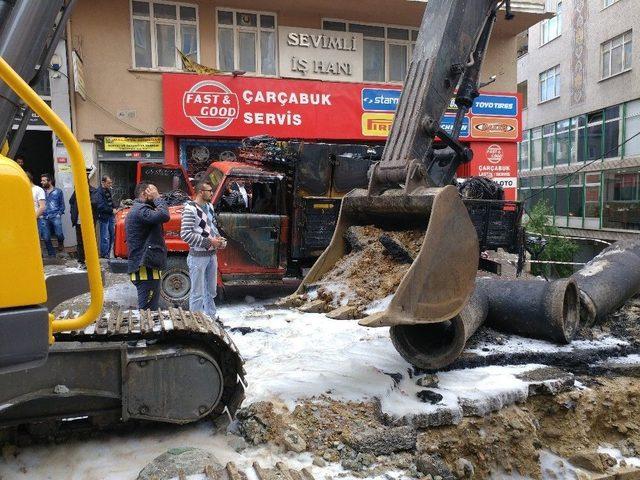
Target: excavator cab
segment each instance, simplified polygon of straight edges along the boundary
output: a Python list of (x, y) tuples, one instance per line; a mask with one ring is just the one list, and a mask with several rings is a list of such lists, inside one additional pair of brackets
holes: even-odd
[[(0, 142), (4, 145), (0, 157), (0, 266), (0, 374), (34, 368), (43, 364), (47, 359), (49, 347), (54, 341), (53, 333), (85, 327), (97, 319), (102, 309), (103, 290), (95, 236), (93, 229), (83, 229), (82, 233), (86, 252), (87, 273), (72, 273), (45, 278), (36, 217), (37, 206), (33, 199), (31, 182), (20, 166), (8, 157), (10, 144), (4, 140), (12, 126), (17, 102), (21, 101), (41, 117), (63, 143), (69, 152), (81, 223), (91, 225), (92, 218), (85, 164), (78, 142), (62, 121), (21, 77), (33, 79), (36, 64), (50, 61), (42, 56), (43, 46), (49, 38), (49, 45), (57, 45), (61, 28), (51, 35), (51, 26), (58, 17), (58, 25), (65, 23), (68, 18), (61, 0), (55, 0), (43, 7), (39, 2), (17, 2), (9, 12), (5, 8), (0, 24), (0, 97), (5, 100), (0, 105)], [(49, 313), (59, 300), (82, 293), (91, 290), (91, 302), (86, 312), (73, 320), (57, 320)], [(27, 42), (20, 32), (29, 32), (34, 42)], [(16, 64), (16, 71), (8, 63)]]
[(0, 227), (2, 231), (0, 238), (0, 263), (3, 267), (0, 271), (0, 372), (37, 366), (46, 360), (49, 346), (49, 317), (45, 304), (47, 296), (31, 183), (20, 166), (7, 157), (0, 155)]
[[(374, 166), (367, 189), (355, 189), (343, 198), (337, 226), (330, 244), (311, 269), (296, 293), (300, 295), (329, 272), (348, 251), (345, 235), (350, 226), (372, 226), (386, 230), (424, 230), (424, 239), (418, 254), (402, 279), (387, 309), (362, 319), (360, 323), (366, 326), (407, 326), (445, 321), (459, 314), (473, 291), (478, 264), (479, 250), (476, 231), (454, 183), (454, 177), (457, 167), (472, 160), (472, 152), (458, 141), (464, 117), (478, 95), (479, 74), (498, 9), (505, 5), (510, 16), (509, 2), (490, 0), (472, 0), (464, 2), (453, 2), (449, 0), (428, 0), (418, 38), (390, 134), (381, 161)], [(459, 110), (451, 133), (440, 128), (440, 120), (456, 88), (455, 101)], [(447, 149), (433, 148), (436, 136), (447, 145)]]

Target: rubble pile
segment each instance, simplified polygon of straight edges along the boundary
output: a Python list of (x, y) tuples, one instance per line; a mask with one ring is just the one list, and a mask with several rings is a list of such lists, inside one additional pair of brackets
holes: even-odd
[[(486, 478), (496, 472), (526, 476), (530, 478), (566, 478), (543, 469), (551, 467), (540, 461), (541, 455), (557, 455), (572, 468), (579, 468), (583, 475), (576, 478), (639, 478), (635, 476), (616, 477), (625, 471), (640, 476), (640, 471), (624, 460), (602, 451), (603, 445), (625, 457), (636, 457), (640, 454), (640, 386), (636, 379), (625, 377), (611, 378), (599, 377), (589, 379), (590, 388), (560, 392), (553, 396), (549, 393), (529, 398), (526, 403), (513, 405), (485, 415), (466, 416), (456, 425), (427, 427), (404, 420), (391, 419), (382, 413), (377, 402), (338, 402), (325, 396), (306, 401), (298, 405), (292, 413), (281, 409), (276, 417), (272, 414), (274, 407), (267, 402), (249, 407), (241, 418), (241, 429), (250, 443), (259, 444), (269, 440), (263, 435), (250, 435), (257, 418), (272, 439), (283, 439), (288, 431), (294, 430), (301, 436), (316, 466), (324, 466), (329, 462), (338, 462), (354, 477), (369, 478), (397, 468), (413, 478)], [(558, 470), (562, 466), (556, 458)], [(291, 449), (279, 442), (287, 450)]]
[(303, 295), (301, 311), (310, 312), (325, 312), (342, 307), (332, 318), (340, 318), (342, 312), (348, 312), (343, 318), (357, 318), (361, 316), (362, 311), (374, 301), (381, 300), (394, 293), (422, 245), (425, 232), (421, 230), (387, 231), (371, 226), (351, 226), (345, 233), (345, 239), (351, 251), (337, 262), (333, 269), (328, 272)]

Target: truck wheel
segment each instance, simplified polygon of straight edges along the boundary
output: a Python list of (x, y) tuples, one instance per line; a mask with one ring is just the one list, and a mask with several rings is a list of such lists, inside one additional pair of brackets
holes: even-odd
[(189, 293), (191, 288), (191, 284), (188, 267), (186, 261), (186, 256), (169, 256), (167, 260), (167, 268), (162, 272), (161, 285), (161, 295), (164, 306), (171, 306), (188, 308)]

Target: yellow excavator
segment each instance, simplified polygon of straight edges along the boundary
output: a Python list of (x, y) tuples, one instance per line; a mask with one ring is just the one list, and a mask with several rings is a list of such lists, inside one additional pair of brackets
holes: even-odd
[[(203, 315), (177, 309), (159, 312), (147, 311), (103, 311), (103, 288), (94, 229), (82, 228), (87, 272), (70, 272), (54, 275), (47, 273), (43, 265), (31, 184), (23, 169), (7, 156), (11, 140), (19, 142), (20, 127), (12, 133), (15, 116), (21, 102), (42, 118), (69, 151), (81, 225), (93, 224), (84, 159), (79, 144), (65, 124), (30, 87), (46, 69), (75, 1), (51, 0), (0, 0), (0, 143), (3, 147), (0, 157), (0, 351), (0, 437), (23, 433), (50, 438), (69, 425), (108, 426), (132, 419), (176, 423), (186, 423), (209, 417), (232, 417), (244, 398), (243, 362), (235, 345), (219, 323)], [(54, 318), (51, 312), (60, 301), (85, 292), (88, 286), (91, 298), (88, 308), (76, 318)]]
[[(94, 232), (83, 228), (91, 303), (84, 313), (73, 319), (54, 319), (50, 312), (58, 301), (73, 295), (72, 281), (45, 279), (30, 183), (21, 168), (6, 156), (6, 147), (0, 160), (0, 420), (0, 429), (27, 430), (29, 434), (52, 435), (66, 424), (81, 422), (102, 426), (129, 420), (186, 423), (210, 416), (232, 416), (244, 397), (243, 362), (236, 348), (221, 326), (207, 317), (176, 309), (161, 312), (137, 311), (102, 312), (103, 293)], [(346, 252), (344, 233), (350, 225), (374, 225), (386, 229), (425, 229), (425, 238), (418, 256), (408, 270), (387, 309), (360, 321), (367, 326), (392, 326), (392, 341), (406, 355), (415, 334), (411, 327), (445, 321), (460, 313), (471, 295), (478, 264), (478, 242), (475, 229), (453, 183), (457, 166), (471, 160), (471, 151), (458, 141), (463, 119), (478, 94), (478, 76), (498, 10), (504, 7), (510, 17), (509, 0), (429, 0), (390, 136), (381, 161), (374, 167), (367, 190), (355, 190), (344, 197), (338, 223), (330, 245), (303, 281), (298, 294), (329, 271)], [(78, 143), (65, 125), (30, 88), (37, 70), (49, 64), (46, 52), (52, 53), (75, 0), (0, 0), (0, 145), (7, 139), (20, 100), (38, 114), (53, 130), (69, 151), (82, 226), (92, 224), (85, 166)], [(442, 130), (438, 123), (456, 88), (457, 115), (452, 134)], [(436, 135), (447, 147), (433, 145)]]

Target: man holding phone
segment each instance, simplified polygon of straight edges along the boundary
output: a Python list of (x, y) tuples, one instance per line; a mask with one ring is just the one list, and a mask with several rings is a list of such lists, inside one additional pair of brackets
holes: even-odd
[(163, 234), (162, 224), (169, 221), (170, 217), (167, 205), (155, 186), (146, 182), (140, 182), (135, 188), (135, 200), (125, 220), (126, 239), (128, 248), (128, 270), (132, 283), (136, 286), (138, 297), (138, 309), (155, 309), (159, 308), (161, 271), (166, 268), (167, 250)]
[(186, 203), (183, 211), (181, 225), (181, 238), (190, 246), (187, 261), (191, 283), (189, 307), (191, 311), (203, 311), (212, 318), (218, 318), (214, 299), (217, 294), (217, 259), (216, 250), (226, 248), (226, 241), (219, 233), (211, 200), (213, 196), (213, 186), (207, 181), (202, 181), (196, 187), (196, 194), (194, 200)]

